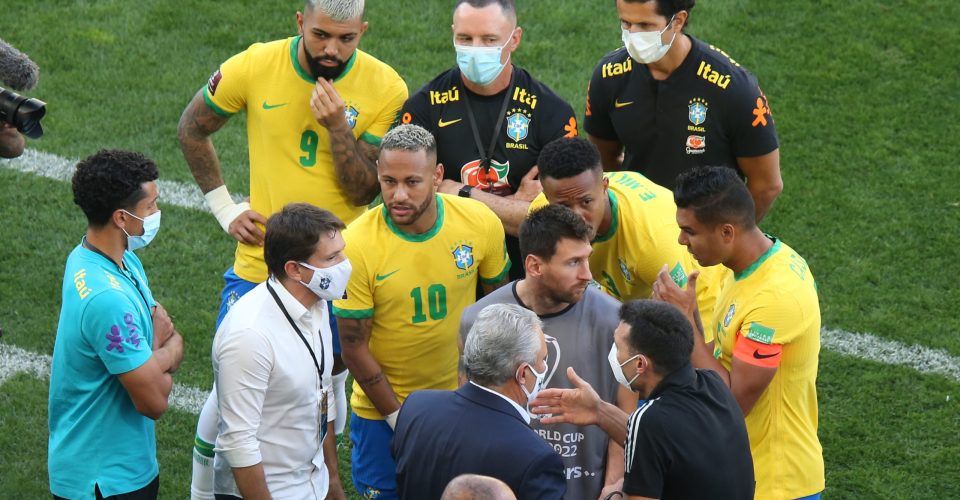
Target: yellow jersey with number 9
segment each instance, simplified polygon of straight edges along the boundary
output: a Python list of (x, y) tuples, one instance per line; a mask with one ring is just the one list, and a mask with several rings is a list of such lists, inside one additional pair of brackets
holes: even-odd
[[(347, 290), (347, 298), (334, 303), (334, 315), (355, 319), (369, 318), (373, 321), (369, 349), (401, 402), (413, 391), (424, 389), (456, 389), (459, 352), (458, 334), (461, 312), (475, 301), (478, 281), (497, 284), (506, 277), (511, 265), (506, 251), (502, 224), (495, 214), (483, 204), (475, 200), (437, 194), (438, 219), (432, 229), (418, 236), (405, 233), (392, 223), (385, 206), (369, 211), (350, 224), (343, 234), (346, 244), (345, 252), (353, 267)], [(355, 381), (350, 405), (358, 416), (367, 419), (384, 419)]]
[[(203, 90), (206, 103), (219, 115), (226, 117), (245, 110), (249, 148), (250, 202), (252, 210), (268, 217), (290, 202), (308, 202), (330, 211), (348, 224), (362, 213), (366, 206), (355, 206), (341, 187), (335, 173), (328, 132), (315, 120), (309, 104), (316, 82), (299, 63), (297, 55), (301, 36), (265, 43), (257, 43), (223, 63)], [(332, 83), (345, 105), (344, 113), (356, 139), (376, 145), (389, 129), (407, 96), (406, 84), (391, 67), (360, 50), (356, 50), (349, 60), (343, 73)], [(239, 243), (233, 271), (242, 279), (253, 282), (262, 282), (268, 277), (261, 247)]]

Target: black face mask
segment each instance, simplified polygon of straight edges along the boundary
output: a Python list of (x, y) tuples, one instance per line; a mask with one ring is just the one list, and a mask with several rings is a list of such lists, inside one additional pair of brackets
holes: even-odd
[[(305, 43), (301, 40), (302, 45), (307, 61), (311, 75), (316, 79), (323, 78), (331, 81), (337, 78), (342, 74), (346, 67), (346, 62), (334, 56), (330, 56), (314, 57), (309, 51)], [(338, 63), (332, 67), (324, 66), (319, 63), (322, 61)]]

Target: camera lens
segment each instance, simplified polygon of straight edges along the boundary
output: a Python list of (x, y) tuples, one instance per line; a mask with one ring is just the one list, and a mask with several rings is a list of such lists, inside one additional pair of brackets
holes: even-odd
[(27, 137), (34, 139), (41, 137), (43, 132), (40, 121), (45, 114), (45, 103), (39, 100), (22, 96), (12, 91), (0, 88), (0, 122), (12, 125)]

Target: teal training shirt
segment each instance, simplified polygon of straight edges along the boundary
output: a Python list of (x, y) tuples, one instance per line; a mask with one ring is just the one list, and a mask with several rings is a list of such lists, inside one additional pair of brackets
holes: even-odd
[(51, 492), (58, 496), (75, 499), (93, 499), (96, 484), (105, 497), (137, 490), (147, 485), (158, 475), (154, 421), (139, 412), (117, 376), (142, 366), (151, 356), (153, 336), (152, 308), (155, 304), (140, 260), (129, 250), (123, 254), (123, 271), (109, 257), (85, 248), (80, 244), (72, 251), (66, 262), (62, 292), (62, 304), (52, 360), (48, 415), (49, 420), (48, 469)]

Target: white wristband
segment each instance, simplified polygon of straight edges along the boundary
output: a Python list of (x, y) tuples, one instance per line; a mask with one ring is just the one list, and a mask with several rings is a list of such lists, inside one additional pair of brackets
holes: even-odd
[(229, 233), (229, 226), (239, 215), (248, 210), (250, 210), (250, 206), (248, 202), (235, 203), (231, 197), (225, 185), (221, 186), (205, 194), (204, 198), (208, 206), (218, 222), (225, 232)]
[(400, 410), (399, 409), (390, 414), (385, 416), (385, 420), (392, 430), (395, 430), (396, 423), (398, 415)]

